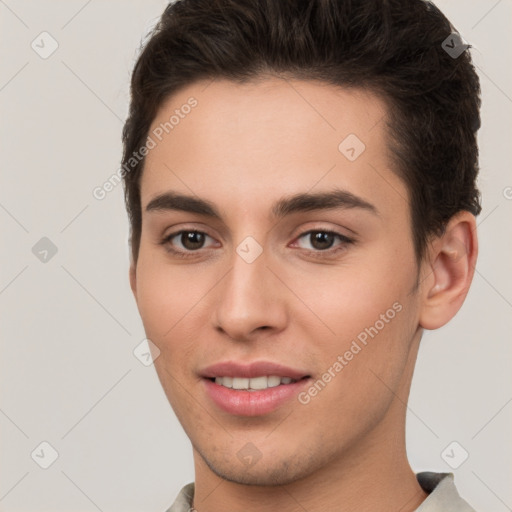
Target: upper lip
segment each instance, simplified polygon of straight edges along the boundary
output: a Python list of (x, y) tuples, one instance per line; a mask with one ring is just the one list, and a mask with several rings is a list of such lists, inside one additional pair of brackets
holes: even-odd
[(288, 377), (298, 381), (304, 377), (309, 376), (306, 372), (288, 367), (281, 364), (265, 361), (259, 361), (248, 363), (241, 363), (233, 361), (224, 361), (209, 366), (200, 371), (200, 375), (205, 378), (226, 377), (237, 377), (250, 378), (262, 376), (271, 376)]

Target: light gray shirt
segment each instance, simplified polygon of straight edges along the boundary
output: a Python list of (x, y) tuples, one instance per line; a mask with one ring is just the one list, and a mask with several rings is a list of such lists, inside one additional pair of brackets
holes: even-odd
[[(455, 486), (453, 473), (445, 473), (423, 472), (416, 475), (418, 482), (428, 496), (416, 510), (416, 512), (475, 512), (473, 508), (463, 499), (459, 495)], [(166, 512), (187, 512), (191, 511), (194, 494), (194, 482), (184, 485), (173, 504)]]

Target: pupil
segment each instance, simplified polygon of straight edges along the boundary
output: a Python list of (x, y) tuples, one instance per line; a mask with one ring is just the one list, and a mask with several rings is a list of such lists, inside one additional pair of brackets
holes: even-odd
[(311, 238), (312, 246), (318, 249), (322, 250), (327, 249), (331, 247), (334, 241), (334, 235), (330, 233), (320, 232), (311, 233)]
[(204, 234), (197, 232), (184, 232), (181, 237), (181, 241), (184, 247), (192, 250), (201, 248), (204, 242)]

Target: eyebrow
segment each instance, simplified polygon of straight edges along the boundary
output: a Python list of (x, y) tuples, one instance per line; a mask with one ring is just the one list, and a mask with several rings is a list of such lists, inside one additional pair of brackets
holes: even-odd
[[(313, 193), (301, 193), (281, 198), (273, 204), (271, 211), (274, 217), (281, 218), (294, 213), (311, 211), (356, 208), (365, 210), (375, 215), (379, 215), (378, 209), (372, 204), (348, 191), (338, 188), (330, 191)], [(223, 219), (220, 212), (212, 202), (196, 197), (175, 192), (168, 191), (153, 198), (145, 208), (146, 212), (172, 210), (189, 212), (219, 220)]]

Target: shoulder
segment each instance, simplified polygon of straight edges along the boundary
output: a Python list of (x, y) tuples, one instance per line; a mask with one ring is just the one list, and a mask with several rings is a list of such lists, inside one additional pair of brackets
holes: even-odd
[(180, 491), (173, 504), (164, 512), (192, 512), (192, 504), (194, 495), (194, 491), (195, 487), (193, 481), (183, 487)]
[(455, 486), (453, 473), (420, 472), (416, 475), (418, 482), (425, 492), (429, 494), (423, 503), (417, 508), (416, 512), (476, 512), (459, 494)]

